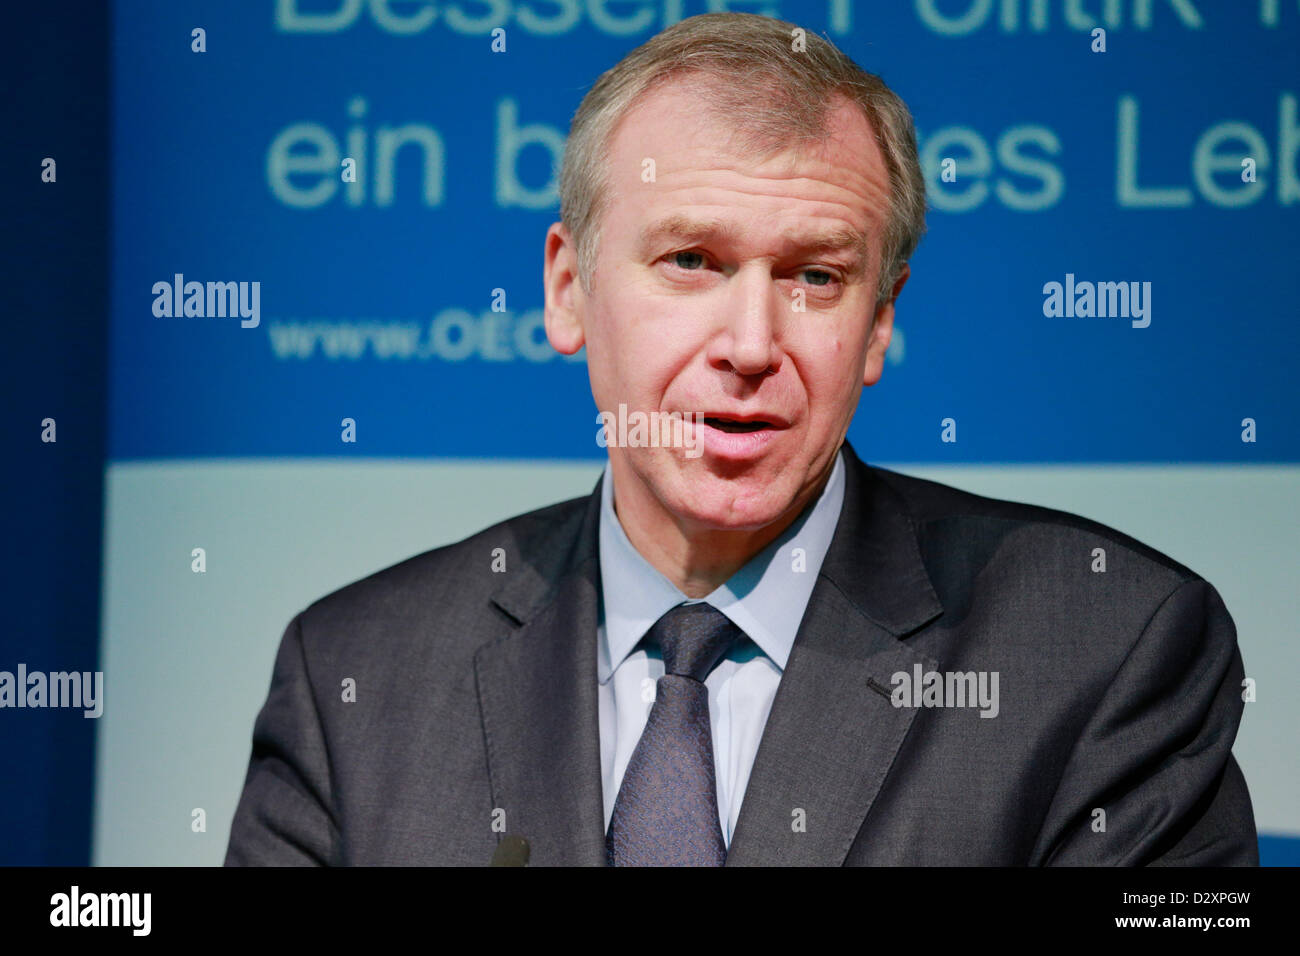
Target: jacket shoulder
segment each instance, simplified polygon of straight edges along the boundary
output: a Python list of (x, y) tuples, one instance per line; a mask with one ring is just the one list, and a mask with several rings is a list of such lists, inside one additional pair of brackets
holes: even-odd
[(941, 483), (874, 466), (868, 466), (874, 475), (902, 498), (923, 542), (935, 543), (959, 535), (967, 539), (984, 535), (1003, 538), (1013, 527), (1020, 541), (1042, 543), (1054, 541), (1066, 546), (1102, 541), (1122, 550), (1174, 587), (1191, 580), (1202, 580), (1200, 575), (1168, 555), (1111, 526), (1070, 512), (1032, 504), (983, 496)]
[(333, 631), (364, 630), (372, 633), (388, 624), (408, 631), (423, 618), (433, 621), (455, 617), (464, 610), (484, 608), (506, 575), (494, 572), (493, 563), (499, 547), (506, 563), (505, 572), (527, 568), (547, 579), (557, 576), (576, 539), (590, 496), (581, 496), (508, 518), (456, 542), (422, 552), (351, 583), (316, 600), (299, 614), (305, 629)]

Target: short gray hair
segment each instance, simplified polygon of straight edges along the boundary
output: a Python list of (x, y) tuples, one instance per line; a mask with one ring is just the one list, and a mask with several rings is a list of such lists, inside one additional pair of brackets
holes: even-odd
[(913, 120), (907, 106), (878, 76), (863, 70), (829, 41), (809, 31), (803, 34), (805, 49), (794, 49), (795, 24), (752, 13), (706, 13), (682, 20), (651, 38), (602, 74), (583, 99), (572, 121), (559, 179), (562, 220), (577, 247), (579, 278), (585, 290), (592, 287), (601, 220), (608, 206), (609, 165), (605, 158), (618, 125), (640, 98), (672, 79), (695, 73), (709, 79), (710, 109), (724, 116), (746, 152), (765, 158), (791, 146), (802, 147), (824, 141), (837, 94), (858, 105), (872, 128), (889, 173), (890, 199), (882, 246), (877, 302), (888, 300), (898, 276), (925, 232), (925, 181), (919, 164)]

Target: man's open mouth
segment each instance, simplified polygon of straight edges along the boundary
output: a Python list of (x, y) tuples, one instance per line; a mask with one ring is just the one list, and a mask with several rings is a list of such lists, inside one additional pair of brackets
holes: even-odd
[(742, 422), (726, 418), (712, 417), (704, 417), (704, 423), (723, 431), (733, 433), (753, 432), (773, 427), (772, 423), (764, 421), (752, 421)]

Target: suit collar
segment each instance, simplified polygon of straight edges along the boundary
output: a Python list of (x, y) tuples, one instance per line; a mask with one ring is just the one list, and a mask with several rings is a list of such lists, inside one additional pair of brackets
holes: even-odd
[(847, 467), (844, 509), (821, 570), (821, 576), (830, 580), (863, 616), (898, 638), (911, 632), (937, 617), (943, 610), (922, 559), (917, 528), (904, 499), (873, 468), (863, 463), (847, 442), (842, 446)]
[[(787, 863), (831, 865), (842, 863), (905, 738), (916, 710), (893, 707), (887, 697), (891, 674), (920, 663), (929, 670), (938, 663), (899, 640), (943, 613), (923, 563), (914, 523), (902, 498), (845, 444), (845, 502), (764, 729), (728, 857), (728, 865)], [(513, 633), (478, 650), (475, 666), (495, 806), (506, 811), (506, 830), (531, 840), (534, 864), (603, 864), (604, 846), (596, 669), (600, 585), (598, 551), (601, 482), (579, 508), (563, 504), (512, 523), (513, 548), (507, 548), (507, 573), (492, 602), (520, 626)], [(792, 827), (792, 814), (800, 810), (809, 822), (803, 832)]]
[[(590, 494), (576, 510), (570, 506), (559, 524), (553, 522), (566, 506), (562, 504), (516, 519), (522, 525), (514, 533), (517, 543), (518, 555), (507, 554), (507, 572), (492, 599), (493, 603), (518, 623), (525, 623), (554, 596), (560, 584), (569, 576), (584, 573), (588, 563), (596, 564), (594, 572), (598, 577), (597, 555), (602, 482), (603, 474)], [(518, 563), (512, 568), (509, 559), (514, 557)]]

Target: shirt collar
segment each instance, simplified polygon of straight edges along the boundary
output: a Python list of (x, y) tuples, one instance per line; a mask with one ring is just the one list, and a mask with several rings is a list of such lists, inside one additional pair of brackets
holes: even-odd
[[(844, 498), (844, 464), (841, 450), (822, 494), (778, 537), (703, 600), (724, 613), (783, 671), (841, 512)], [(602, 483), (599, 540), (603, 623), (598, 651), (598, 679), (603, 685), (659, 618), (678, 603), (698, 603), (685, 595), (637, 551), (625, 534), (613, 505), (613, 476), (607, 462)]]

